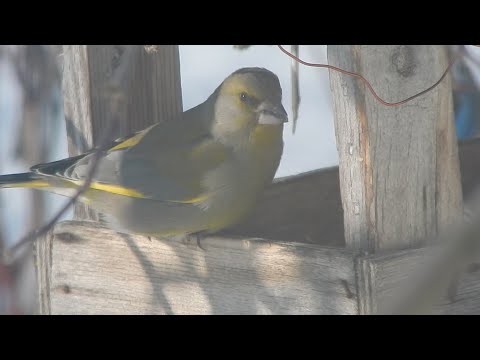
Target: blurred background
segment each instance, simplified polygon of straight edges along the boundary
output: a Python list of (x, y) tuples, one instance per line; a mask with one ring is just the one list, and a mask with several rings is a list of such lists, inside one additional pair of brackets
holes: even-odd
[[(25, 46), (0, 46), (0, 174), (22, 172), (37, 163), (68, 157), (61, 88), (61, 46), (47, 46), (37, 45)], [(276, 177), (281, 177), (337, 165), (338, 159), (336, 148), (328, 70), (311, 68), (300, 65), (298, 73), (298, 85), (300, 100), (296, 130), (292, 131), (292, 120), (285, 126), (284, 135), (285, 144), (284, 153)], [(180, 46), (181, 75), (184, 111), (204, 101), (226, 76), (239, 68), (252, 66), (265, 67), (278, 75), (283, 89), (283, 103), (289, 115), (289, 119), (293, 119), (291, 65), (292, 61), (275, 46), (258, 45), (241, 48), (232, 45), (216, 46)], [(67, 200), (55, 195), (21, 189), (0, 190), (0, 244), (10, 245), (51, 216)], [(457, 63), (452, 71), (454, 83), (455, 121), (459, 139), (477, 138), (480, 128), (480, 101), (478, 89), (480, 85), (480, 66), (467, 59)], [(15, 290), (14, 300), (8, 291), (14, 282), (2, 268), (0, 263), (0, 313), (31, 313), (35, 305), (32, 296), (24, 295), (34, 286), (34, 273), (33, 264), (27, 264), (15, 275), (22, 279), (22, 286)], [(300, 58), (310, 62), (327, 63), (326, 45), (298, 46)], [(480, 60), (479, 48), (467, 48)], [(64, 218), (70, 218), (74, 211), (70, 211)], [(460, 47), (451, 47), (452, 52)]]

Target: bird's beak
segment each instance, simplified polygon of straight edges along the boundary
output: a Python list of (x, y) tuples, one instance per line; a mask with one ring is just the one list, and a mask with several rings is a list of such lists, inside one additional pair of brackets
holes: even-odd
[(271, 104), (266, 102), (261, 104), (258, 108), (259, 117), (258, 120), (258, 124), (265, 125), (280, 125), (288, 121), (288, 116), (282, 104), (276, 105)]

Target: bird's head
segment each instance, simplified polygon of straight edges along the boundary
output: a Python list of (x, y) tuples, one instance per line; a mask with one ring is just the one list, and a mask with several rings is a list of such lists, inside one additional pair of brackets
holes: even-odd
[(226, 78), (216, 91), (214, 111), (215, 115), (212, 131), (217, 136), (225, 138), (229, 138), (236, 137), (241, 138), (249, 135), (258, 127), (268, 127), (277, 132), (281, 132), (284, 123), (288, 121), (287, 113), (282, 105), (282, 91), (278, 77), (270, 71), (263, 68), (243, 68), (236, 71)]

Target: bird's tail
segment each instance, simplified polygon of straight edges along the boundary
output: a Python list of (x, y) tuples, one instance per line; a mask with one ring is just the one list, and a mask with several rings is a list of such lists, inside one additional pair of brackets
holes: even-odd
[(42, 188), (50, 186), (48, 182), (40, 175), (30, 172), (26, 173), (15, 174), (3, 175), (0, 176), (0, 188)]

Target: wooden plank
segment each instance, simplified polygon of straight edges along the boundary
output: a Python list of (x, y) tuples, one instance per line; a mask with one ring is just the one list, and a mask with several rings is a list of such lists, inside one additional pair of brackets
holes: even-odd
[[(449, 76), (434, 90), (406, 104), (396, 107), (386, 107), (377, 102), (359, 81), (336, 72), (330, 72), (331, 86), (333, 93), (337, 146), (339, 154), (340, 181), (345, 227), (345, 241), (349, 248), (371, 251), (382, 249), (398, 249), (419, 246), (428, 238), (435, 236), (439, 230), (460, 219), (462, 212), (462, 201), (457, 150), (453, 120), (450, 77)], [(328, 46), (329, 64), (360, 73), (368, 79), (380, 97), (392, 102), (404, 99), (428, 87), (436, 81), (447, 67), (447, 54), (444, 46), (415, 46), (411, 45), (369, 46)]]
[[(359, 314), (372, 314), (383, 311), (394, 301), (394, 297), (411, 282), (423, 275), (425, 264), (434, 256), (438, 254), (438, 250), (433, 247), (426, 247), (372, 255), (358, 258), (357, 262), (359, 297)], [(445, 294), (431, 310), (431, 314), (480, 314), (480, 268), (477, 264), (472, 264), (458, 279), (458, 287), (453, 299), (448, 299), (448, 286), (445, 286)], [(451, 273), (449, 277), (455, 275)], [(449, 283), (448, 278), (445, 283)]]
[(201, 241), (206, 252), (197, 247), (195, 241), (165, 240), (149, 240), (145, 237), (120, 234), (92, 222), (71, 221), (58, 224), (53, 233), (51, 293), (51, 314), (353, 314), (357, 313), (357, 300), (354, 291), (355, 285), (354, 258), (351, 252), (343, 249), (324, 248), (313, 245), (281, 242), (273, 243), (260, 239), (241, 239), (210, 237)]
[[(63, 45), (64, 69), (63, 80), (64, 108), (67, 130), (69, 155), (74, 156), (83, 153), (96, 145), (110, 119), (110, 80), (125, 54), (125, 45)], [(111, 134), (112, 140), (145, 128), (152, 124), (174, 118), (182, 112), (181, 90), (178, 46), (159, 46), (156, 52), (146, 52), (142, 46), (133, 46), (131, 59), (117, 91), (121, 93), (124, 100), (122, 112)], [(81, 204), (77, 204), (76, 218), (98, 220), (94, 211)]]

